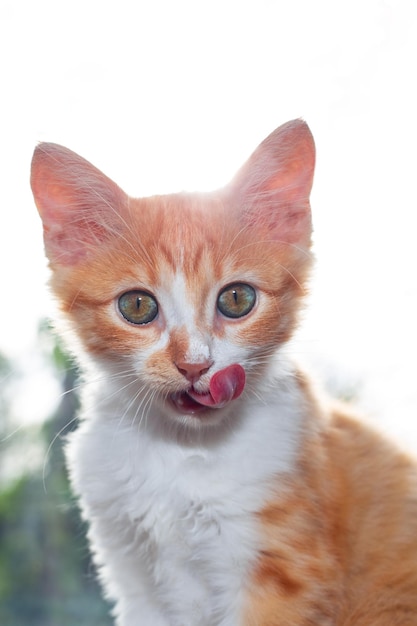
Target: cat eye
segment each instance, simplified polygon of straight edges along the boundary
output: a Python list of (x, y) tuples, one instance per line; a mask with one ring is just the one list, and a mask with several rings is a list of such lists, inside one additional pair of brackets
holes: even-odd
[(248, 314), (254, 306), (256, 301), (256, 293), (254, 288), (249, 285), (241, 283), (237, 283), (228, 286), (223, 289), (218, 296), (217, 305), (220, 312), (227, 317), (234, 318), (239, 318)]
[(155, 319), (158, 313), (158, 305), (156, 300), (153, 296), (146, 292), (137, 290), (133, 290), (125, 293), (118, 298), (118, 308), (125, 319), (131, 323), (140, 325), (149, 323)]

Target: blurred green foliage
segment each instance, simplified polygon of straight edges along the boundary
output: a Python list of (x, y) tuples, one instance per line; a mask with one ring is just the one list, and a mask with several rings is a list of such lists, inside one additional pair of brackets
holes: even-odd
[[(32, 474), (25, 473), (12, 481), (0, 483), (0, 626), (111, 626), (110, 607), (102, 600), (88, 551), (85, 530), (69, 488), (62, 449), (64, 436), (73, 425), (78, 403), (76, 391), (76, 371), (58, 342), (52, 339), (47, 326), (43, 325), (40, 332), (40, 344), (47, 345), (48, 357), (61, 381), (63, 394), (55, 414), (46, 421), (41, 429), (30, 429), (33, 437), (38, 437), (45, 450), (45, 465)], [(17, 437), (28, 437), (24, 429), (7, 434), (8, 384), (12, 377), (12, 368), (5, 358), (0, 355), (0, 371), (2, 383), (0, 398), (1, 419), (0, 438), (0, 455), (5, 455)]]

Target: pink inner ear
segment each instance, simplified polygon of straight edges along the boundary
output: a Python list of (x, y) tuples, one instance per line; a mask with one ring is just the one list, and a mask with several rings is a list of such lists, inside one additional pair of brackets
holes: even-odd
[(309, 196), (313, 180), (315, 160), (314, 140), (308, 127), (302, 120), (295, 120), (280, 127), (262, 142), (239, 172), (231, 186), (231, 193), (235, 204), (241, 212), (241, 217), (248, 225), (257, 227), (268, 233), (269, 238), (290, 243), (308, 243), (311, 233), (311, 226)]
[(109, 230), (117, 231), (122, 221), (118, 216), (121, 209), (127, 203), (127, 198), (120, 188), (90, 163), (66, 148), (55, 144), (44, 143), (37, 147), (32, 160), (31, 185), (37, 207), (43, 222), (46, 252), (51, 261), (66, 265), (75, 263), (84, 258), (90, 248), (103, 240)]

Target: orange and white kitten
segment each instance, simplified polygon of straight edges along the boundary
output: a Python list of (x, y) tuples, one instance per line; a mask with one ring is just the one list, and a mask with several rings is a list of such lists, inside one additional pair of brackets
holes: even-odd
[(286, 344), (293, 333), (310, 266), (311, 225), (309, 195), (313, 178), (315, 151), (312, 135), (304, 121), (296, 120), (279, 127), (261, 144), (227, 187), (210, 194), (185, 193), (133, 200), (91, 164), (64, 147), (46, 142), (36, 147), (32, 167), (32, 189), (44, 226), (45, 245), (52, 272), (51, 284), (87, 382), (79, 426), (68, 442), (67, 457), (72, 484), (89, 525), (89, 538), (106, 595), (115, 602), (116, 625), (123, 626), (405, 626), (417, 625), (417, 466), (394, 447), (341, 410), (320, 404), (304, 375), (288, 360)]

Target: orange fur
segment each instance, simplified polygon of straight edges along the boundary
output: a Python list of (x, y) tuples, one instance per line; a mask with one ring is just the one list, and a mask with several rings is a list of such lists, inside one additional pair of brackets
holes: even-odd
[(251, 585), (245, 626), (331, 625), (336, 626), (415, 626), (417, 622), (417, 467), (414, 461), (359, 421), (343, 407), (334, 408), (328, 415), (322, 406), (311, 406), (311, 424), (314, 429), (307, 437), (300, 456), (298, 475), (290, 479), (286, 486), (286, 498), (279, 494), (260, 514), (264, 541)]

